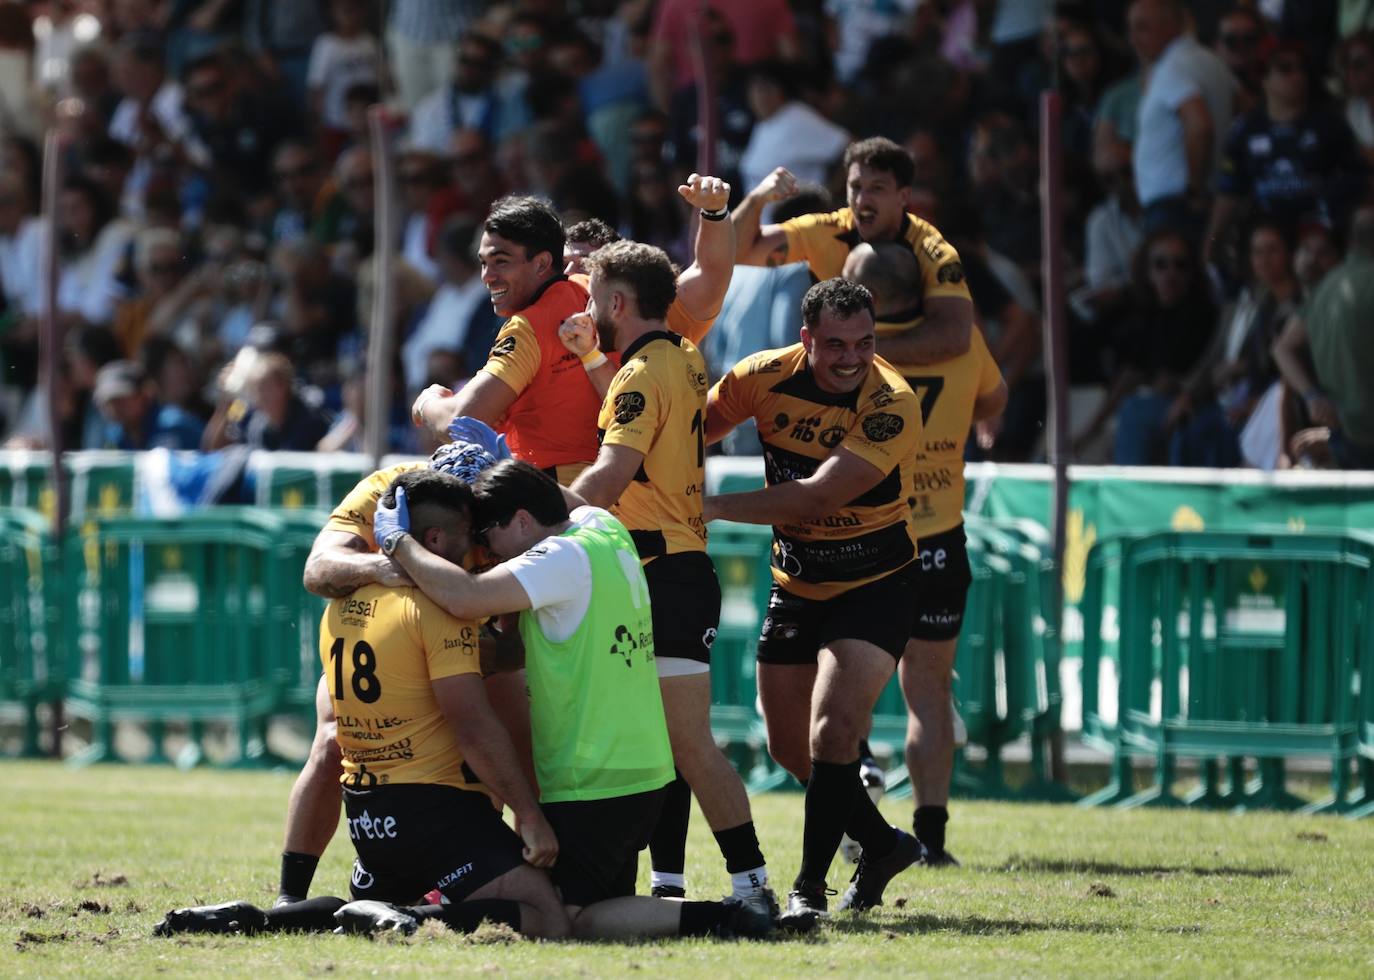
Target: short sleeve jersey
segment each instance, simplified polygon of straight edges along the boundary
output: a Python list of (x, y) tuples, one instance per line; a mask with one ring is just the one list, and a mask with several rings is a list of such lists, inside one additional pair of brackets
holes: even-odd
[(705, 319), (700, 319), (691, 314), (679, 298), (675, 298), (669, 308), (665, 317), (665, 322), (671, 331), (687, 339), (694, 345), (699, 347), (711, 328), (716, 318), (715, 316)]
[[(839, 277), (851, 250), (863, 241), (858, 232), (851, 209), (846, 207), (830, 213), (803, 215), (786, 221), (781, 226), (786, 235), (788, 262), (806, 261), (817, 280)], [(934, 226), (909, 212), (904, 218), (897, 239), (907, 243), (918, 261), (922, 279), (923, 298), (952, 297), (970, 299), (959, 255)]]
[(900, 570), (914, 558), (916, 538), (910, 510), (911, 464), (922, 437), (920, 408), (915, 393), (894, 368), (878, 357), (861, 386), (854, 392), (838, 396), (821, 390), (810, 371), (804, 346), (797, 344), (787, 348), (760, 352), (739, 363), (711, 392), (712, 411), (731, 426), (753, 417), (763, 444), (767, 484), (772, 485), (809, 477), (832, 452), (842, 445), (886, 474), (877, 485), (831, 515), (803, 524), (775, 526), (772, 560), (774, 580), (786, 590), (804, 598), (827, 599)]
[(336, 715), (343, 766), (342, 784), (354, 788), (403, 783), (427, 783), (488, 792), (467, 765), (432, 690), (432, 680), (480, 671), (477, 624), (455, 619), (416, 589), (370, 585), (329, 603), (321, 624), (320, 655)]
[[(918, 536), (927, 536), (951, 529), (961, 523), (965, 495), (964, 450), (977, 398), (994, 392), (1003, 379), (979, 328), (972, 331), (970, 347), (963, 355), (938, 363), (927, 365), (893, 365), (916, 394), (922, 413), (922, 438), (915, 450), (911, 471), (913, 496), (912, 514)], [(879, 338), (905, 332), (917, 323), (912, 317), (896, 317), (889, 321), (879, 321), (875, 326)]]
[(675, 333), (660, 331), (644, 334), (623, 352), (623, 364), (610, 384), (598, 421), (603, 444), (629, 447), (644, 454), (644, 462), (612, 511), (629, 530), (642, 559), (705, 549), (706, 533), (702, 510), (704, 483), (704, 419), (708, 386), (704, 358), (690, 342)]
[(501, 427), (514, 456), (543, 469), (578, 463), (586, 465), (596, 458), (596, 419), (601, 402), (578, 357), (564, 347), (558, 336), (558, 327), (567, 317), (585, 310), (588, 298), (584, 277), (559, 278), (545, 285), (529, 306), (510, 318), (499, 331), (483, 371), (498, 378), (518, 395)]
[(369, 551), (377, 550), (372, 527), (378, 501), (400, 474), (410, 471), (425, 468), (428, 464), (422, 460), (397, 464), (374, 472), (359, 482), (334, 509), (325, 525), (325, 529), (341, 531), (357, 535), (365, 542)]

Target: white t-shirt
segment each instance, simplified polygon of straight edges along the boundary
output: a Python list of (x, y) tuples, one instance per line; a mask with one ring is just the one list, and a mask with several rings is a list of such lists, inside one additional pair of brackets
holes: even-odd
[(127, 294), (117, 277), (131, 241), (138, 228), (125, 219), (116, 218), (104, 227), (89, 250), (74, 259), (60, 260), (57, 301), (59, 311), (79, 314), (90, 324), (109, 324), (113, 318), (116, 306)]
[[(179, 144), (189, 132), (189, 123), (183, 109), (183, 91), (177, 83), (169, 81), (163, 84), (154, 95), (149, 106), (151, 114), (169, 141)], [(108, 128), (108, 136), (132, 148), (140, 143), (139, 117), (142, 111), (141, 103), (131, 97), (126, 97), (118, 103)]]
[[(590, 561), (584, 546), (566, 536), (548, 536), (523, 554), (504, 562), (502, 566), (514, 575), (528, 596), (541, 629), (550, 642), (562, 642), (571, 637), (582, 621), (590, 604), (592, 577)], [(573, 510), (570, 515), (573, 526), (605, 527), (607, 521), (615, 521), (609, 511), (584, 505)], [(630, 555), (630, 560), (637, 569), (639, 560), (637, 555)]]
[(786, 104), (770, 117), (756, 124), (740, 161), (740, 169), (746, 188), (753, 188), (778, 166), (785, 166), (802, 182), (825, 184), (831, 167), (843, 153), (850, 140), (850, 134), (818, 113), (805, 103), (794, 101)]
[(312, 48), (307, 74), (309, 87), (323, 89), (323, 118), (326, 126), (335, 129), (346, 129), (348, 125), (345, 98), (347, 90), (356, 83), (377, 84), (379, 77), (380, 52), (377, 40), (367, 33), (351, 39), (345, 39), (327, 32), (317, 38)]
[(24, 220), (12, 237), (0, 236), (0, 286), (10, 307), (26, 315), (35, 315), (40, 312), (42, 291), (40, 268), (44, 224), (40, 218), (32, 217)]
[(1194, 96), (1201, 95), (1212, 116), (1214, 138), (1213, 159), (1208, 174), (1214, 173), (1233, 114), (1233, 101), (1237, 83), (1223, 61), (1187, 36), (1174, 39), (1148, 74), (1138, 109), (1138, 129), (1133, 151), (1133, 165), (1138, 198), (1143, 205), (1184, 194), (1189, 184), (1183, 125), (1178, 113), (1179, 107)]
[(425, 385), (428, 356), (435, 350), (461, 350), (466, 342), (468, 329), (473, 316), (482, 304), (489, 301), (489, 294), (479, 275), (474, 275), (461, 285), (446, 282), (438, 288), (421, 320), (402, 346), (401, 354), (408, 388), (418, 390)]

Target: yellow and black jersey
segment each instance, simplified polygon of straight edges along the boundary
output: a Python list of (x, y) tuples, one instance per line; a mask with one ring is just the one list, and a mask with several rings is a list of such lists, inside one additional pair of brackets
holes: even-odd
[(342, 531), (356, 535), (364, 540), (369, 550), (376, 550), (373, 528), (373, 521), (378, 501), (400, 474), (410, 471), (425, 468), (428, 464), (424, 461), (411, 461), (397, 464), (374, 472), (361, 480), (343, 499), (331, 513), (325, 525), (325, 529)]
[(754, 417), (763, 446), (768, 485), (810, 477), (826, 457), (841, 445), (887, 474), (880, 483), (832, 515), (805, 524), (775, 526), (772, 562), (775, 582), (802, 598), (827, 599), (905, 567), (916, 555), (916, 538), (910, 513), (910, 465), (923, 434), (917, 396), (889, 364), (877, 357), (862, 385), (854, 392), (838, 396), (820, 389), (811, 373), (805, 348), (800, 343), (787, 348), (761, 352), (744, 360), (718, 382), (711, 394), (712, 413), (730, 426)]
[[(806, 261), (817, 280), (839, 277), (851, 250), (863, 241), (856, 227), (851, 209), (847, 207), (830, 213), (803, 215), (782, 223), (788, 246), (786, 262)], [(971, 298), (958, 254), (934, 226), (909, 212), (904, 218), (897, 238), (909, 245), (920, 266), (922, 281), (921, 293), (925, 299), (943, 297)], [(919, 307), (914, 313), (919, 318), (925, 314)]]
[(705, 549), (706, 531), (703, 518), (704, 466), (704, 422), (708, 386), (704, 359), (688, 340), (669, 331), (656, 331), (643, 335), (624, 351), (621, 368), (611, 382), (598, 419), (602, 444), (626, 446), (645, 454), (643, 464), (612, 510), (630, 531), (642, 559)]
[[(961, 523), (965, 496), (964, 451), (976, 399), (995, 391), (1003, 378), (985, 342), (981, 330), (973, 328), (969, 351), (950, 360), (930, 365), (893, 365), (916, 393), (922, 410), (923, 434), (912, 464), (913, 517), (918, 535), (924, 537), (954, 528)], [(919, 315), (911, 314), (876, 323), (877, 337), (898, 335), (919, 324)]]
[(343, 756), (343, 785), (356, 788), (402, 783), (430, 783), (488, 792), (465, 763), (449, 725), (440, 710), (431, 685), (432, 680), (468, 673), (480, 674), (477, 624), (456, 619), (416, 589), (371, 585), (329, 603), (321, 623), (320, 654), (337, 721), (337, 737)]

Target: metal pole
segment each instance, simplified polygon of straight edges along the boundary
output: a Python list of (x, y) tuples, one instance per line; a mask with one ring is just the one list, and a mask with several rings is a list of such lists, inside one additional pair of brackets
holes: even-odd
[[(1058, 92), (1046, 90), (1040, 96), (1040, 147), (1043, 303), (1045, 312), (1042, 326), (1047, 402), (1046, 434), (1048, 459), (1053, 469), (1053, 502), (1050, 517), (1054, 565), (1052, 602), (1053, 622), (1046, 627), (1054, 632), (1051, 642), (1062, 646), (1063, 598), (1063, 575), (1069, 486), (1067, 468), (1069, 446), (1068, 423), (1068, 385), (1065, 337), (1062, 253), (1062, 179), (1061, 100)], [(1057, 729), (1051, 754), (1051, 768), (1056, 779), (1064, 779), (1062, 731)]]
[[(44, 394), (50, 433), (51, 465), (51, 481), (54, 493), (51, 531), (56, 565), (50, 572), (61, 577), (65, 549), (63, 544), (69, 510), (69, 485), (63, 463), (64, 446), (58, 386), (65, 384), (60, 368), (60, 361), (63, 344), (63, 327), (57, 309), (58, 265), (56, 247), (57, 200), (62, 177), (62, 152), (65, 141), (55, 126), (45, 134), (42, 170), (42, 226), (40, 268), (42, 295), (39, 338), (39, 387)], [(65, 727), (61, 699), (57, 698), (51, 704), (51, 754), (56, 758), (61, 756), (61, 734)], [(72, 625), (58, 622), (57, 633), (65, 643)], [(67, 661), (63, 642), (48, 655)], [(63, 105), (59, 104), (57, 126), (61, 125)]]
[(698, 16), (691, 24), (690, 35), (690, 49), (696, 83), (698, 127), (699, 135), (696, 168), (701, 175), (716, 175), (716, 147), (718, 128), (718, 112), (715, 82), (708, 69), (702, 31), (710, 4), (702, 2)]
[(374, 469), (380, 469), (382, 459), (386, 452), (392, 400), (392, 362), (395, 356), (394, 317), (394, 281), (396, 224), (395, 192), (387, 115), (383, 106), (373, 105), (369, 111), (369, 124), (374, 175), (374, 280), (367, 359), (366, 398), (364, 433), (365, 450), (372, 459)]

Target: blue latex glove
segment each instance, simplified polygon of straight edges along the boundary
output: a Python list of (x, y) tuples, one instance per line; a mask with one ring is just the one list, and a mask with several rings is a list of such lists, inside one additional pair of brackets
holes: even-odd
[(409, 532), (409, 514), (403, 487), (396, 487), (394, 492), (395, 502), (394, 506), (386, 506), (385, 495), (379, 499), (374, 517), (374, 539), (383, 552), (389, 552), (388, 542), (393, 542), (402, 535)]
[(471, 443), (479, 446), (492, 455), (495, 460), (510, 459), (511, 455), (504, 436), (497, 433), (489, 426), (479, 420), (466, 416), (459, 416), (452, 421), (447, 430), (448, 437), (455, 442)]
[(430, 456), (429, 465), (431, 469), (450, 474), (469, 485), (486, 469), (496, 464), (497, 458), (477, 444), (465, 442), (455, 442), (440, 447)]

